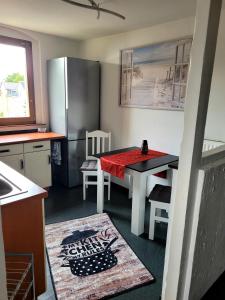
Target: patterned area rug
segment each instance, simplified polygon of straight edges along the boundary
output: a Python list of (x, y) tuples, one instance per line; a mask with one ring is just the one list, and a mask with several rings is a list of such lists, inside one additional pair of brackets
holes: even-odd
[(152, 282), (154, 279), (150, 272), (143, 265), (113, 225), (107, 214), (103, 213), (84, 218), (48, 225), (46, 227), (46, 241), (52, 276), (54, 282), (56, 295), (58, 299), (71, 299), (82, 300), (86, 299), (90, 300), (106, 298), (123, 292), (130, 289)]

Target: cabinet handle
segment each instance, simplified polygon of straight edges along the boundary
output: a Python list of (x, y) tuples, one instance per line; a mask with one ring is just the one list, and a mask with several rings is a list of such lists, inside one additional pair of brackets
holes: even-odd
[(33, 146), (33, 148), (42, 148), (44, 146), (42, 145), (35, 145), (37, 146)]
[(51, 164), (51, 155), (48, 155), (48, 163)]
[(20, 161), (20, 168), (21, 170), (24, 169), (24, 162), (22, 158)]
[(8, 149), (3, 149), (5, 150), (0, 150), (0, 153), (7, 153), (11, 151)]

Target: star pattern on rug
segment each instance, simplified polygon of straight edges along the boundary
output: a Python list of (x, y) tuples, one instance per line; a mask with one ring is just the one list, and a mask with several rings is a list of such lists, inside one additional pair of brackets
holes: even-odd
[(106, 251), (101, 253), (93, 256), (94, 257), (90, 257), (82, 259), (76, 261), (72, 260), (69, 261), (71, 271), (74, 275), (81, 276), (86, 276), (98, 273), (106, 270), (111, 268), (117, 264), (117, 258), (110, 249)]

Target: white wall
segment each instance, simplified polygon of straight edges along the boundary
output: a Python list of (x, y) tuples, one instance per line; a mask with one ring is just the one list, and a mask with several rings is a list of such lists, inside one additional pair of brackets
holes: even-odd
[[(118, 105), (119, 101), (120, 67), (120, 50), (132, 47), (136, 47), (189, 36), (193, 35), (194, 17), (186, 19), (120, 34), (81, 42), (80, 47), (80, 55), (84, 58), (99, 60), (102, 66), (101, 85), (101, 129), (112, 132), (112, 146), (116, 148), (132, 146), (140, 146), (143, 139), (147, 139), (150, 147), (154, 149), (167, 152), (175, 155), (179, 154), (180, 147), (183, 131), (183, 123), (184, 113), (180, 111), (175, 111), (157, 110), (133, 108), (123, 108)], [(167, 180), (159, 179), (152, 175), (146, 192), (149, 193), (154, 184), (159, 183), (170, 184), (170, 175)], [(126, 186), (128, 185), (128, 180), (122, 181), (116, 178), (112, 178), (114, 182)]]
[(225, 129), (224, 131), (225, 125), (225, 10), (223, 10), (221, 15), (220, 26), (218, 36), (217, 47), (213, 74), (209, 105), (207, 119), (205, 134), (205, 137), (209, 139), (213, 139), (221, 141), (225, 141)]
[[(0, 25), (0, 35), (12, 36), (13, 37), (31, 40), (33, 44), (35, 95), (36, 103), (37, 121), (40, 123), (48, 122), (48, 107), (46, 73), (46, 60), (54, 57), (67, 56), (79, 56), (85, 58), (98, 60), (102, 62), (101, 119), (101, 125), (102, 129), (111, 131), (113, 136), (113, 147), (120, 147), (134, 145), (139, 145), (144, 138), (148, 139), (150, 146), (154, 148), (174, 154), (179, 154), (180, 145), (183, 129), (183, 112), (130, 108), (123, 108), (118, 105), (119, 100), (120, 56), (120, 50), (131, 47), (135, 47), (192, 35), (193, 34), (194, 18), (185, 19), (125, 33), (80, 42), (63, 38), (8, 26)], [(222, 21), (219, 34), (217, 52), (215, 64), (206, 130), (206, 138), (225, 141), (224, 121), (225, 107), (225, 86), (224, 82), (225, 74), (225, 33), (223, 28), (225, 28), (225, 14), (223, 11)]]
[(0, 24), (0, 35), (3, 35), (28, 40), (32, 42), (33, 52), (34, 77), (35, 93), (35, 98), (36, 112), (37, 122), (42, 123), (48, 123), (48, 104), (47, 93), (46, 70), (46, 61), (51, 58), (59, 57), (64, 56), (76, 56), (79, 42), (77, 41), (36, 32), (3, 25)]
[[(81, 42), (80, 47), (80, 57), (102, 61), (101, 120), (101, 126), (103, 130), (108, 130), (112, 132), (113, 146), (117, 148), (122, 147), (141, 144), (142, 139), (148, 139), (150, 147), (173, 154), (179, 154), (181, 141), (183, 132), (183, 124), (184, 112), (172, 111), (131, 108), (123, 108), (118, 105), (119, 101), (120, 59), (120, 50), (131, 47), (135, 47), (193, 35), (194, 23), (194, 18), (188, 18), (169, 23), (101, 38), (93, 39)], [(223, 24), (220, 29), (217, 53), (210, 102), (206, 132), (206, 137), (210, 139), (225, 140), (225, 133), (224, 129), (225, 121), (225, 86), (224, 82), (225, 74), (225, 30), (221, 28), (225, 28), (225, 13), (223, 13)], [(186, 105), (188, 105), (188, 99), (186, 99)]]
[(148, 139), (150, 147), (174, 154), (179, 154), (179, 150), (183, 131), (183, 112), (177, 111), (156, 110), (132, 108), (123, 108), (118, 105), (119, 101), (120, 59), (120, 50), (127, 48), (150, 44), (192, 35), (194, 23), (194, 18), (190, 18), (152, 27), (129, 32), (111, 36), (89, 40), (81, 43), (80, 54), (83, 58), (95, 59), (102, 61), (101, 119), (101, 126), (103, 130), (110, 130), (112, 133), (113, 146), (117, 148), (121, 147), (137, 145), (138, 147), (141, 143), (142, 139)]

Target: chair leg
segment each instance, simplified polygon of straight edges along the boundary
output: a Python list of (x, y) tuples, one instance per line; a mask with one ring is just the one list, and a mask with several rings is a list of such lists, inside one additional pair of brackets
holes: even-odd
[(149, 232), (149, 239), (154, 240), (154, 236), (155, 224), (155, 216), (156, 210), (155, 206), (151, 203), (151, 210), (150, 217)]
[[(160, 208), (156, 208), (156, 216), (162, 217), (161, 216), (161, 214), (162, 212)], [(160, 223), (160, 221), (156, 221), (156, 223)]]
[[(86, 190), (88, 188), (88, 184), (85, 184)], [(86, 181), (88, 181), (88, 176), (86, 176)]]
[(86, 200), (86, 177), (84, 173), (83, 174), (83, 200)]
[(111, 191), (111, 177), (109, 174), (108, 179), (108, 201), (110, 201)]

